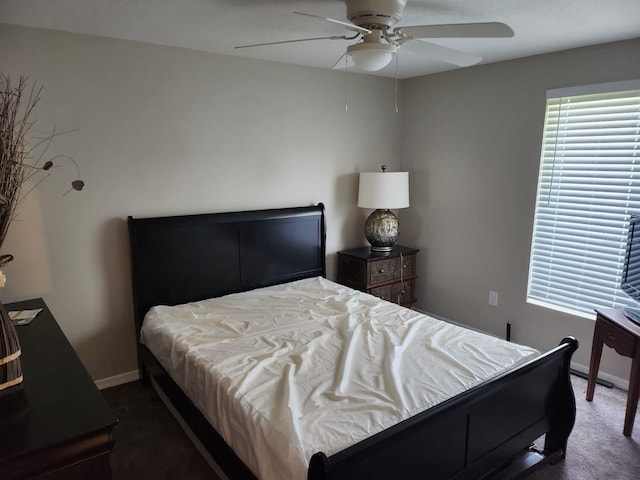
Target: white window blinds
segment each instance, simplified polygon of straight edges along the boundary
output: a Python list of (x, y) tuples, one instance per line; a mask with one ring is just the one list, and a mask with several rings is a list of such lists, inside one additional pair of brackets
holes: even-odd
[(631, 213), (640, 213), (640, 81), (548, 91), (530, 262), (527, 301), (571, 313), (592, 316), (594, 307), (623, 307), (633, 303), (620, 289), (619, 283), (626, 246), (627, 224)]

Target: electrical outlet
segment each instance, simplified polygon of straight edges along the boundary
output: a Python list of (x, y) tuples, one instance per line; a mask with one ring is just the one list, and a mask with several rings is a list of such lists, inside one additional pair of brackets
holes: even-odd
[(497, 307), (498, 303), (498, 293), (494, 291), (489, 291), (489, 296), (488, 301), (489, 305), (496, 307)]

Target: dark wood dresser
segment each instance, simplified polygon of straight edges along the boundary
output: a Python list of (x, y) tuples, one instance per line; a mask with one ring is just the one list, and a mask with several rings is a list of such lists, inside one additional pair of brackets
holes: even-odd
[(364, 247), (341, 251), (337, 252), (338, 258), (338, 274), (337, 281), (342, 284), (372, 294), (381, 298), (407, 307), (412, 308), (417, 301), (415, 292), (416, 267), (418, 249), (396, 245), (390, 253), (373, 253), (369, 247)]
[(50, 480), (59, 479), (89, 479), (94, 480), (111, 478), (110, 456), (114, 442), (112, 432), (117, 420), (42, 299), (4, 305), (7, 311), (40, 308), (44, 309), (30, 324), (16, 327), (22, 350), (21, 360), (24, 377), (23, 385), (0, 393), (0, 479), (38, 478)]

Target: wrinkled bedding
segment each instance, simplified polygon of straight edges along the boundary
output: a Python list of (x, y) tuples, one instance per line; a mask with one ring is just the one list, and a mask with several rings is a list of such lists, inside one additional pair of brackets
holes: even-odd
[(536, 350), (453, 325), (321, 278), (318, 277), (173, 307), (155, 306), (146, 315), (141, 332), (142, 341), (254, 474), (264, 480), (305, 479), (309, 460), (318, 450), (330, 455), (478, 384), (537, 357)]

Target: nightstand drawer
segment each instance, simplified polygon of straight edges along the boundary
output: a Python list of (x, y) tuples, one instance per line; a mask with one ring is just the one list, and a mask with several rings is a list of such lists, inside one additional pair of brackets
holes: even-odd
[(379, 287), (371, 288), (368, 292), (374, 295), (385, 300), (402, 305), (407, 305), (415, 303), (415, 280), (411, 280), (400, 283), (395, 283), (389, 284)]
[(369, 278), (367, 283), (370, 285), (378, 284), (401, 279), (401, 278), (415, 275), (415, 255), (408, 255), (401, 257), (397, 257), (376, 261), (370, 263)]

